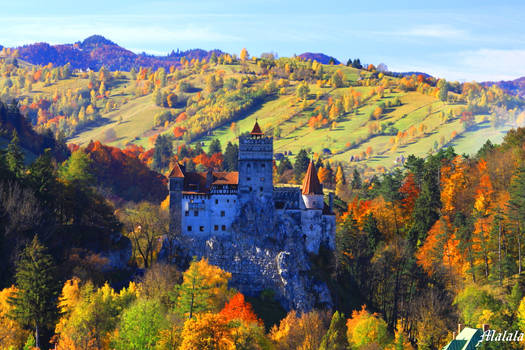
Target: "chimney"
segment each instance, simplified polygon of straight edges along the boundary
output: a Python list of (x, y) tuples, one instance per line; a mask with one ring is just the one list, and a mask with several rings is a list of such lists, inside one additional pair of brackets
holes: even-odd
[(455, 340), (456, 338), (456, 333), (454, 330), (452, 340)]
[(458, 323), (458, 336), (460, 332), (461, 334), (462, 328), (462, 324), (460, 323)]
[(482, 325), (483, 331), (483, 332), (487, 332), (489, 330), (489, 326), (488, 324), (484, 324)]
[(333, 192), (329, 192), (329, 209), (331, 213), (333, 210), (333, 199), (334, 195)]

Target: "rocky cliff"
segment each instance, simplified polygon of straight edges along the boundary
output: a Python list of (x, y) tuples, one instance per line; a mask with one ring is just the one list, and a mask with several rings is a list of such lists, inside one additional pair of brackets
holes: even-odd
[(193, 256), (207, 258), (210, 263), (232, 273), (231, 285), (246, 295), (255, 296), (267, 288), (273, 290), (284, 308), (305, 311), (317, 306), (332, 306), (332, 300), (327, 286), (322, 282), (314, 280), (310, 273), (310, 262), (299, 220), (291, 215), (286, 214), (274, 216), (270, 204), (256, 207), (251, 203), (244, 205), (230, 235), (220, 235), (208, 237), (180, 236), (176, 242), (179, 251), (184, 253), (186, 264)]

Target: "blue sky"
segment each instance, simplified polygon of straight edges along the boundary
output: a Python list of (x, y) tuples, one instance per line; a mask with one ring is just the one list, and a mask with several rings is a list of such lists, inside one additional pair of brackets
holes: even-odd
[(325, 53), (345, 62), (350, 57), (359, 57), (362, 62), (377, 64), (383, 62), (393, 71), (424, 71), (437, 76), (460, 81), (513, 79), (525, 75), (525, 27), (522, 19), (525, 15), (525, 1), (502, 1), (440, 0), (430, 3), (426, 1), (395, 1), (379, 0), (372, 3), (368, 1), (278, 1), (274, 0), (254, 1), (179, 1), (97, 0), (77, 2), (78, 1), (2, 1), (0, 16), (0, 45), (15, 46), (40, 41), (55, 43), (72, 43), (93, 34), (100, 34), (133, 51), (163, 54), (178, 48), (182, 50), (192, 48), (215, 49), (237, 53), (245, 46), (252, 55), (259, 55), (264, 52), (274, 52), (281, 56), (289, 56), (307, 51)]

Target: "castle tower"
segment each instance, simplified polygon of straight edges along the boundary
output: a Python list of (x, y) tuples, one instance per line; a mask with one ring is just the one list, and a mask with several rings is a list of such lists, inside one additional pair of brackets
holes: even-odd
[(319, 181), (316, 169), (313, 160), (311, 160), (308, 167), (306, 174), (301, 187), (303, 200), (307, 209), (323, 209), (324, 205), (324, 198), (322, 186)]
[(254, 198), (264, 201), (272, 200), (273, 192), (273, 181), (272, 177), (273, 173), (273, 138), (264, 135), (257, 121), (256, 121), (252, 131), (248, 135), (239, 137), (239, 198), (242, 205)]
[(182, 167), (176, 162), (174, 167), (171, 172), (169, 176), (169, 196), (170, 225), (169, 229), (171, 233), (181, 233), (182, 223), (182, 193), (184, 185), (184, 167)]

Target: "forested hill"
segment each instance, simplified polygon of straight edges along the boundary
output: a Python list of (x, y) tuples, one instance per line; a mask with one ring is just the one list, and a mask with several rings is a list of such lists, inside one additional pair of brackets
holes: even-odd
[(167, 68), (173, 65), (179, 65), (180, 58), (184, 57), (190, 60), (195, 59), (200, 60), (204, 58), (209, 59), (213, 54), (218, 55), (223, 53), (219, 50), (214, 50), (208, 51), (200, 49), (194, 49), (183, 51), (173, 51), (169, 54), (165, 56), (160, 56), (150, 55), (143, 53), (138, 54), (124, 48), (100, 35), (93, 35), (82, 41), (79, 41), (73, 44), (67, 44), (51, 45), (44, 42), (31, 44), (10, 49), (17, 52), (18, 57), (30, 63), (40, 65), (47, 65), (49, 62), (56, 66), (60, 66), (70, 63), (73, 68), (86, 69), (88, 68), (97, 70), (104, 66), (111, 70), (124, 70), (128, 71), (133, 68), (137, 69), (141, 66), (154, 67), (163, 67)]
[(495, 85), (503, 89), (507, 93), (525, 98), (525, 76), (517, 79), (509, 81), (487, 82), (481, 83), (485, 86), (489, 87)]

